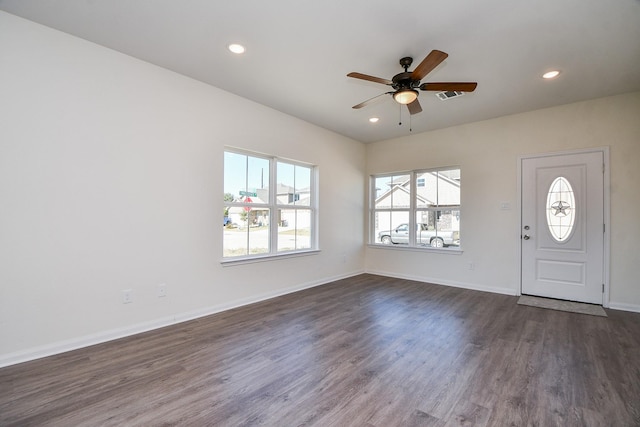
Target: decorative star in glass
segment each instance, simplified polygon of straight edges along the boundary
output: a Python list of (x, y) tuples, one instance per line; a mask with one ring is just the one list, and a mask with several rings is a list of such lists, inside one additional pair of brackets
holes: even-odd
[(556, 216), (567, 216), (568, 212), (567, 211), (571, 209), (570, 205), (566, 202), (562, 201), (557, 201), (551, 205), (551, 209), (555, 211), (552, 213)]

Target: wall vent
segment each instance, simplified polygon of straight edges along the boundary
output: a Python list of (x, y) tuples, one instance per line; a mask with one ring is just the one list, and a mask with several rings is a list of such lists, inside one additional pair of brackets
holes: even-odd
[(436, 93), (436, 96), (441, 100), (445, 100), (457, 97), (464, 95), (464, 92), (456, 91), (444, 91), (442, 92)]

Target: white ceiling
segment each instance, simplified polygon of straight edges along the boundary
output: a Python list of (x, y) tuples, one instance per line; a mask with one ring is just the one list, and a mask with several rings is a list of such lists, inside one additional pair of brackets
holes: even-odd
[[(0, 0), (0, 9), (77, 36), (212, 85), (363, 142), (371, 142), (409, 134), (409, 116), (405, 106), (402, 110), (402, 126), (398, 125), (401, 108), (388, 96), (358, 111), (350, 107), (390, 89), (384, 85), (348, 78), (345, 74), (354, 71), (388, 79), (403, 70), (397, 62), (402, 56), (414, 56), (414, 68), (433, 48), (449, 53), (449, 58), (421, 81), (478, 81), (477, 91), (446, 101), (438, 100), (431, 91), (419, 93), (423, 112), (412, 116), (411, 127), (415, 133), (593, 98), (640, 90), (640, 0), (539, 0), (532, 2), (516, 0), (386, 0), (272, 0), (239, 0), (231, 1), (191, 0)], [(248, 51), (242, 56), (231, 55), (226, 46), (234, 41), (245, 45)], [(539, 76), (550, 69), (563, 71), (556, 80), (545, 81)], [(368, 118), (376, 115), (381, 120), (371, 125)]]

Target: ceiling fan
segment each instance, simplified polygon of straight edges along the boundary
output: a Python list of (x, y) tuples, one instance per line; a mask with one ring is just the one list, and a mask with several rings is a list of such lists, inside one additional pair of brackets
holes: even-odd
[(418, 89), (425, 91), (444, 91), (473, 92), (477, 86), (477, 82), (451, 82), (421, 83), (421, 80), (448, 57), (447, 53), (437, 50), (432, 50), (417, 67), (411, 72), (407, 71), (414, 59), (410, 57), (403, 57), (399, 62), (405, 71), (396, 75), (390, 80), (376, 77), (356, 72), (352, 72), (346, 75), (349, 77), (360, 79), (391, 86), (394, 90), (376, 96), (352, 107), (354, 109), (359, 109), (367, 105), (379, 97), (385, 95), (391, 94), (396, 102), (407, 106), (411, 115), (422, 112), (422, 108), (418, 100)]

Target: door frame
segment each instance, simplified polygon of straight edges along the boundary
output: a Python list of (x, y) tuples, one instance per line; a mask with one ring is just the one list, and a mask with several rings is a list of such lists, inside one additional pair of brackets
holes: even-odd
[(522, 235), (521, 231), (523, 226), (522, 217), (522, 165), (524, 160), (529, 159), (566, 155), (598, 152), (603, 154), (604, 171), (603, 176), (603, 195), (604, 221), (605, 227), (603, 239), (603, 276), (604, 290), (602, 303), (605, 308), (609, 308), (610, 290), (610, 232), (611, 228), (610, 221), (610, 159), (609, 146), (591, 148), (575, 150), (519, 155), (517, 165), (517, 195), (516, 204), (518, 216), (518, 227), (517, 234), (518, 238), (517, 249), (517, 255), (519, 262), (517, 284), (518, 282), (517, 296), (522, 295), (522, 269), (523, 265), (522, 254)]

